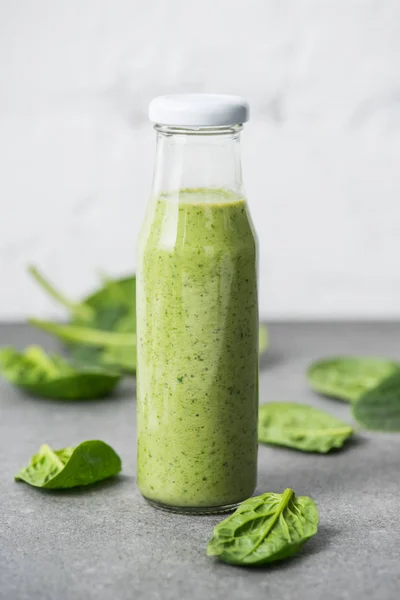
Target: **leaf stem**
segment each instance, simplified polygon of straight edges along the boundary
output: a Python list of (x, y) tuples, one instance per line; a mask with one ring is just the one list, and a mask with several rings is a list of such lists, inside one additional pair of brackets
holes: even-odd
[(132, 333), (121, 333), (105, 331), (76, 325), (65, 325), (59, 324), (49, 321), (44, 321), (30, 317), (27, 322), (31, 325), (56, 336), (66, 341), (92, 346), (103, 347), (136, 347), (136, 334)]
[(243, 558), (254, 552), (261, 544), (272, 529), (282, 513), (283, 513), (290, 501), (294, 495), (294, 491), (290, 488), (287, 488), (283, 493), (274, 515), (271, 519), (267, 521), (266, 527), (261, 531), (259, 538), (253, 547), (245, 554)]
[(60, 292), (41, 274), (37, 268), (30, 264), (28, 271), (45, 292), (46, 292), (57, 302), (66, 308), (77, 318), (87, 321), (92, 320), (94, 316), (94, 309), (86, 304), (76, 303), (67, 298)]

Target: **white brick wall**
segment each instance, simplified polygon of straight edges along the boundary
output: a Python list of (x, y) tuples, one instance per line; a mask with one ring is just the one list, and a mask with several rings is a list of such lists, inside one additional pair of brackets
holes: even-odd
[(243, 135), (244, 176), (253, 215), (258, 228), (261, 248), (261, 313), (270, 318), (400, 317), (400, 21), (400, 4), (395, 0), (107, 0), (1, 0), (0, 9), (0, 265), (1, 280), (0, 319), (16, 319), (29, 315), (61, 315), (24, 274), (29, 261), (41, 267), (59, 286), (77, 297), (95, 284), (97, 271), (118, 274), (135, 270), (135, 241), (149, 194), (154, 154), (154, 135), (146, 116), (147, 104), (154, 95), (183, 91), (211, 91), (242, 94), (250, 101), (253, 116)]

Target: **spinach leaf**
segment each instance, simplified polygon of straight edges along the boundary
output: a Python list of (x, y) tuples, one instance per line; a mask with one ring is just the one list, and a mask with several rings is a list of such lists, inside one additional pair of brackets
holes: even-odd
[(319, 519), (317, 508), (313, 500), (307, 496), (297, 497), (292, 489), (286, 489), (282, 494), (272, 493), (267, 493), (249, 499), (242, 503), (234, 513), (216, 526), (211, 540), (208, 545), (207, 555), (216, 556), (221, 560), (229, 564), (247, 566), (257, 566), (290, 557), (299, 551), (303, 544), (316, 533)]
[(53, 450), (47, 443), (41, 446), (39, 452), (32, 457), (28, 466), (19, 471), (14, 480), (24, 481), (32, 486), (49, 489), (65, 489), (80, 486), (85, 486), (113, 476), (119, 473), (122, 467), (120, 458), (110, 446), (103, 441), (96, 440), (83, 442), (75, 447), (69, 447), (59, 450)]
[[(136, 332), (136, 277), (133, 275), (122, 279), (108, 280), (104, 286), (89, 296), (83, 299), (82, 303), (90, 308), (94, 311), (95, 317), (92, 321), (93, 328), (109, 331), (113, 331)], [(121, 326), (122, 319), (124, 321)]]
[[(93, 344), (93, 336), (87, 336), (87, 329), (93, 329), (101, 331), (132, 333), (136, 333), (136, 279), (134, 275), (120, 279), (106, 280), (101, 288), (85, 298), (79, 303), (72, 302), (66, 298), (52, 286), (36, 268), (30, 267), (29, 271), (44, 290), (48, 292), (51, 296), (68, 309), (71, 319), (71, 326), (82, 328), (86, 328), (86, 332), (81, 330), (77, 333), (79, 337), (66, 334), (62, 338), (67, 345), (72, 358), (75, 364), (86, 367), (98, 366), (107, 368), (111, 364), (120, 371), (134, 373), (136, 361), (131, 359), (133, 350), (129, 347), (130, 361), (123, 360), (121, 364), (116, 361), (116, 351), (104, 352), (104, 347), (109, 344)], [(108, 360), (111, 353), (114, 357), (112, 361)]]
[(307, 375), (308, 382), (313, 390), (322, 394), (335, 398), (351, 402), (357, 402), (362, 394), (368, 390), (373, 388), (380, 382), (400, 369), (400, 364), (383, 358), (359, 357), (345, 356), (343, 357), (329, 358), (315, 362), (308, 368)]
[(376, 387), (366, 392), (352, 407), (352, 413), (357, 422), (366, 429), (387, 432), (400, 432), (400, 372), (396, 372), (395, 374), (379, 383)]
[(74, 343), (82, 343), (86, 345), (100, 347), (136, 347), (136, 334), (132, 333), (122, 333), (111, 331), (105, 331), (78, 325), (63, 325), (51, 321), (47, 321), (31, 318), (28, 323), (46, 332), (54, 335), (62, 340)]
[(29, 319), (28, 323), (67, 342), (77, 344), (72, 350), (71, 357), (74, 363), (88, 368), (96, 366), (107, 369), (112, 368), (120, 373), (129, 373), (134, 374), (136, 370), (136, 334), (114, 331), (104, 331), (76, 325), (62, 325), (57, 323), (35, 319)]
[(110, 368), (122, 370), (124, 373), (135, 374), (136, 372), (136, 347), (123, 346), (125, 347), (110, 347), (104, 350), (102, 357), (102, 363)]
[[(74, 363), (87, 366), (96, 365), (108, 368), (111, 366), (123, 374), (130, 374), (134, 375), (136, 372), (136, 345), (124, 346), (117, 347), (113, 346), (102, 348), (69, 342), (69, 350)], [(124, 316), (119, 316), (115, 321), (117, 313), (121, 315), (122, 313), (119, 308), (99, 313), (99, 325), (106, 328), (114, 320), (112, 331), (120, 333), (130, 333), (135, 334), (136, 330), (136, 314), (131, 312), (126, 313)]]
[(136, 321), (135, 317), (136, 307), (136, 279), (134, 275), (120, 279), (107, 280), (102, 287), (83, 299), (80, 303), (69, 300), (53, 286), (35, 266), (29, 266), (28, 271), (39, 285), (55, 300), (67, 309), (74, 323), (84, 323), (97, 329), (111, 331), (115, 329), (120, 319), (130, 313), (131, 319), (131, 331), (136, 332)]
[(112, 370), (86, 369), (78, 370), (72, 367), (68, 361), (57, 355), (47, 355), (40, 347), (32, 346), (21, 353), (12, 348), (4, 348), (0, 350), (0, 371), (3, 377), (18, 388), (37, 396), (48, 398), (73, 400), (97, 398), (108, 395), (114, 390), (120, 379), (119, 374)]
[(260, 324), (259, 329), (259, 351), (260, 355), (264, 354), (268, 349), (269, 345), (269, 334), (267, 326), (263, 324)]
[[(103, 357), (103, 351), (101, 348), (93, 346), (89, 346), (67, 343), (67, 352), (72, 364), (79, 368), (89, 369), (94, 368), (100, 369), (104, 368)], [(119, 373), (121, 371), (117, 369)]]
[(259, 409), (258, 439), (261, 443), (285, 446), (308, 452), (326, 453), (335, 448), (340, 448), (353, 433), (352, 428), (342, 421), (330, 415), (311, 406), (293, 403), (276, 402), (261, 405)]
[(53, 286), (53, 284), (44, 277), (37, 268), (32, 265), (28, 267), (28, 271), (45, 292), (70, 312), (76, 319), (84, 321), (91, 321), (94, 317), (94, 311), (90, 306), (83, 303), (75, 303), (67, 298)]

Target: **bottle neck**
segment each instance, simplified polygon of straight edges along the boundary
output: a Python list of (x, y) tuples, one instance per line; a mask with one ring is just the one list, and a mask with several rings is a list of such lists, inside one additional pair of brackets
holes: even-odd
[(156, 125), (157, 137), (157, 145), (156, 162), (153, 183), (153, 196), (158, 196), (162, 193), (173, 193), (183, 189), (210, 188), (220, 188), (229, 190), (238, 194), (242, 194), (242, 173), (240, 155), (240, 139), (241, 125), (227, 127), (194, 129), (170, 127)]

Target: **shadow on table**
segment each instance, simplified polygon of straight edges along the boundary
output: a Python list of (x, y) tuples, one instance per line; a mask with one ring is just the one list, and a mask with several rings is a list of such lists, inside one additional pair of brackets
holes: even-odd
[(333, 456), (341, 454), (352, 451), (364, 446), (371, 442), (367, 438), (363, 437), (359, 434), (354, 435), (347, 440), (341, 448), (337, 448), (330, 451), (326, 456)]

